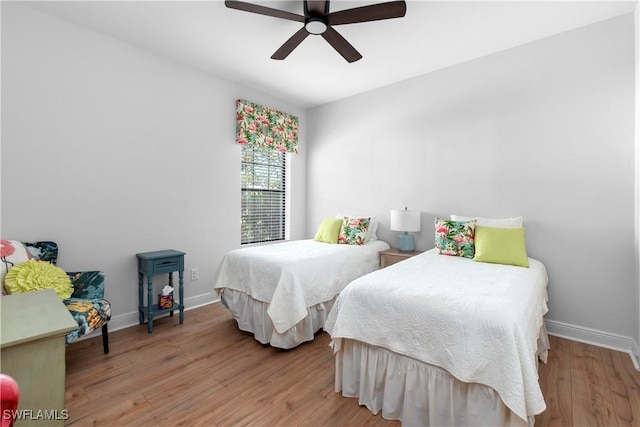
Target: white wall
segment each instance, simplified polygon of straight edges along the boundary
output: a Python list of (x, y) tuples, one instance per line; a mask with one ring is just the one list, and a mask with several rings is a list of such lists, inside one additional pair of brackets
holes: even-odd
[(383, 220), (379, 236), (395, 245), (395, 233), (388, 230), (389, 209), (407, 207), (422, 211), (422, 230), (416, 238), (419, 250), (433, 247), (433, 218), (453, 214), (493, 217), (524, 216), (529, 255), (546, 263), (550, 277), (548, 319), (557, 333), (572, 332), (590, 338), (604, 337), (601, 343), (630, 348), (637, 308), (637, 283), (634, 270), (634, 18), (631, 14), (616, 18), (316, 108), (309, 111), (308, 200), (308, 234), (312, 233), (322, 218), (348, 211), (376, 214)]
[[(225, 252), (240, 246), (240, 148), (235, 142), (235, 99), (244, 98), (300, 116), (300, 154), (292, 158), (292, 238), (302, 238), (306, 230), (306, 111), (291, 104), (192, 69), (21, 5), (4, 2), (2, 6), (2, 88), (1, 237), (19, 240), (54, 240), (60, 244), (59, 265), (68, 270), (100, 269), (106, 272), (106, 296), (113, 304), (112, 328), (137, 322), (137, 284), (136, 253), (171, 248), (186, 252), (186, 269), (200, 268), (200, 280), (185, 282), (185, 295), (190, 305), (212, 300), (213, 274)], [(156, 277), (158, 288), (167, 281), (165, 277)]]

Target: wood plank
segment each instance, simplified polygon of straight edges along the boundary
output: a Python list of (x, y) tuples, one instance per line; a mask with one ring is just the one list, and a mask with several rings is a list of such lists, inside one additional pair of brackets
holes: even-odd
[(614, 409), (601, 355), (599, 348), (576, 342), (571, 342), (571, 359), (572, 396), (573, 424), (579, 426), (613, 426), (617, 425)]
[(346, 425), (357, 413), (359, 408), (355, 399), (347, 399), (335, 392), (327, 396), (323, 396), (325, 400), (324, 404), (321, 406), (306, 419), (299, 424), (302, 426), (327, 426)]
[(123, 400), (112, 406), (101, 406), (100, 409), (83, 418), (81, 421), (82, 425), (102, 426), (113, 425), (113, 421), (117, 419), (117, 425), (122, 426), (132, 426), (136, 425), (137, 421), (141, 414), (147, 413), (151, 411), (151, 407), (143, 396), (134, 396), (129, 399)]
[(540, 362), (539, 369), (539, 383), (546, 402), (547, 408), (543, 413), (535, 417), (535, 422), (536, 426), (562, 427), (573, 425), (572, 413), (571, 352), (570, 343), (566, 340), (559, 339), (555, 337), (550, 337), (550, 344), (551, 348), (548, 355), (548, 359), (546, 364)]
[(629, 362), (629, 357), (625, 354), (600, 348), (604, 365), (606, 375), (618, 424), (618, 426), (640, 426), (640, 372), (636, 371)]
[(274, 407), (261, 418), (257, 421), (256, 425), (271, 426), (278, 425), (287, 426), (300, 425), (312, 415), (319, 408), (326, 402), (325, 398), (315, 391), (308, 388), (303, 388), (300, 392), (293, 395), (288, 395), (286, 401)]

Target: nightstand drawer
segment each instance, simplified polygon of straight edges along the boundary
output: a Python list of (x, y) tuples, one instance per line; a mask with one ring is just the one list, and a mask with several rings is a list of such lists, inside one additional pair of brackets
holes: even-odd
[(381, 264), (382, 268), (392, 265), (407, 259), (407, 257), (388, 254), (384, 255), (386, 256), (381, 257)]
[(391, 249), (380, 252), (380, 264), (381, 268), (384, 268), (402, 261), (422, 253), (421, 251), (403, 252), (396, 249)]
[(172, 258), (166, 258), (158, 260), (154, 260), (153, 263), (152, 273), (153, 275), (171, 272), (174, 271), (181, 270), (182, 266), (181, 264), (183, 257), (174, 257)]

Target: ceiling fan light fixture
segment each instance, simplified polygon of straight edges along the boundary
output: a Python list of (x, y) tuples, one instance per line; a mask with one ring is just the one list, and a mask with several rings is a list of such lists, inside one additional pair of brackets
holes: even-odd
[(327, 29), (327, 24), (323, 19), (315, 17), (310, 17), (306, 19), (305, 28), (310, 34), (319, 35), (323, 34)]

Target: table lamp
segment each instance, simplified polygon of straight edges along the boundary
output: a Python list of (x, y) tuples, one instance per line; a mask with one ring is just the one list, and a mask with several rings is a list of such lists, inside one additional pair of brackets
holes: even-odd
[(403, 233), (398, 235), (398, 249), (402, 252), (411, 252), (415, 250), (415, 240), (413, 235), (408, 233), (420, 231), (420, 212), (409, 210), (405, 207), (404, 211), (395, 209), (391, 210), (390, 221), (390, 229), (394, 231), (402, 231)]

